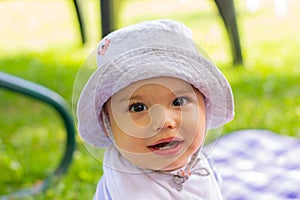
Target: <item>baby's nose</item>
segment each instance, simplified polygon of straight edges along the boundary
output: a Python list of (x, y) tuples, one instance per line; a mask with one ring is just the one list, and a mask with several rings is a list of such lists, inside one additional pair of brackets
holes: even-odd
[(176, 127), (176, 121), (175, 119), (176, 117), (171, 109), (172, 108), (165, 107), (159, 104), (154, 104), (156, 105), (151, 106), (150, 110), (150, 114), (152, 130), (155, 132), (158, 132), (169, 128), (171, 129)]

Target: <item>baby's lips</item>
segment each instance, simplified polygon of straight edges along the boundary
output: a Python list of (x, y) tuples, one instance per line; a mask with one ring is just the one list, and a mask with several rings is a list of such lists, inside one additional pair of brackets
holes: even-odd
[(148, 146), (148, 147), (157, 145), (163, 143), (168, 143), (174, 141), (178, 142), (182, 142), (183, 140), (184, 139), (173, 137), (168, 137), (170, 138), (165, 138), (157, 141), (153, 144)]

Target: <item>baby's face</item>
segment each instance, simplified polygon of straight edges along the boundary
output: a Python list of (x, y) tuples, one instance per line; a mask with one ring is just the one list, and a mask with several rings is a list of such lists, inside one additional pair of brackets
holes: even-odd
[(148, 169), (168, 171), (177, 169), (183, 167), (189, 160), (190, 156), (202, 145), (205, 135), (205, 129), (206, 122), (204, 98), (200, 92), (188, 83), (179, 79), (168, 77), (160, 77), (143, 80), (136, 82), (123, 89), (114, 95), (105, 105), (105, 111), (108, 113), (116, 146), (122, 155), (137, 166)]

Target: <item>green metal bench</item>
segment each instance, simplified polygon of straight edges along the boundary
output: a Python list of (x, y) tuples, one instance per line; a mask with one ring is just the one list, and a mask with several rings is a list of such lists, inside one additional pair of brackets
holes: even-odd
[(4, 200), (8, 199), (19, 198), (30, 195), (33, 195), (45, 191), (51, 184), (55, 180), (59, 177), (65, 174), (72, 160), (73, 154), (75, 147), (75, 129), (74, 122), (72, 117), (69, 113), (67, 104), (63, 98), (59, 95), (51, 90), (46, 88), (42, 86), (26, 80), (1, 72), (0, 73), (0, 88), (6, 89), (12, 91), (31, 97), (48, 105), (53, 107), (57, 111), (61, 117), (65, 125), (66, 133), (66, 143), (65, 148), (62, 159), (59, 164), (49, 177), (47, 177), (37, 185), (30, 188), (20, 190), (13, 193), (2, 196), (0, 196), (0, 200)]

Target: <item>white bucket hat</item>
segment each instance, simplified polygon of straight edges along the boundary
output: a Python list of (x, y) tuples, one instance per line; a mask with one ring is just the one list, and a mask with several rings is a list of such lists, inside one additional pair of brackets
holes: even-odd
[(105, 135), (105, 131), (100, 118), (104, 103), (114, 94), (123, 88), (134, 82), (150, 78), (163, 76), (179, 78), (190, 83), (202, 93), (205, 98), (207, 117), (207, 129), (213, 129), (221, 126), (233, 119), (234, 113), (233, 97), (230, 86), (223, 74), (209, 60), (199, 53), (194, 42), (191, 39), (191, 34), (189, 29), (179, 22), (168, 20), (156, 20), (152, 21), (147, 21), (112, 32), (100, 41), (97, 51), (97, 69), (90, 78), (86, 84), (80, 96), (77, 107), (78, 123), (78, 130), (83, 140), (90, 144), (100, 148), (106, 148), (112, 144), (111, 140)]

